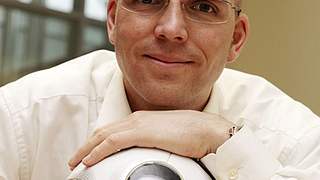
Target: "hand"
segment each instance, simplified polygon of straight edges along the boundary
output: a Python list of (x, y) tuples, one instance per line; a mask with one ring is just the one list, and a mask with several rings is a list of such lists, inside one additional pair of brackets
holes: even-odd
[(218, 147), (224, 143), (229, 137), (228, 130), (234, 125), (230, 122), (225, 120), (220, 116), (202, 112), (186, 110), (181, 110), (177, 111), (139, 111), (132, 114), (122, 121), (107, 125), (96, 130), (85, 145), (78, 150), (78, 151), (69, 162), (69, 165), (71, 169), (75, 168), (81, 161), (87, 166), (92, 166), (106, 157), (119, 151), (133, 146), (156, 148), (164, 150), (183, 156), (194, 158), (200, 158), (210, 153), (215, 153)]

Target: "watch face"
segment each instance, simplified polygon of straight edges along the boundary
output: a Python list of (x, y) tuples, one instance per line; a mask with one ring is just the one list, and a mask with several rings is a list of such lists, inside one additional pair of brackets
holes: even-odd
[(155, 162), (149, 162), (138, 166), (132, 171), (130, 173), (127, 178), (127, 180), (182, 180), (182, 178), (171, 168), (161, 163)]

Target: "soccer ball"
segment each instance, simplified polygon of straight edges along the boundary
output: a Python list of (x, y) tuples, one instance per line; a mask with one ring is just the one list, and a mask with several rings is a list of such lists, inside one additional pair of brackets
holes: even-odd
[(212, 180), (203, 168), (195, 161), (189, 158), (180, 156), (164, 151), (156, 149), (140, 148), (133, 148), (121, 151), (105, 159), (92, 167), (87, 168), (83, 164), (79, 164), (72, 172), (68, 178), (68, 180), (196, 180)]

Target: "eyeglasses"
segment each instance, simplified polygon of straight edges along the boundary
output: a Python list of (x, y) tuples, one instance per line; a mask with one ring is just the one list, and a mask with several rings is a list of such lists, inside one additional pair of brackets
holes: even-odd
[[(222, 24), (228, 22), (234, 12), (238, 16), (241, 11), (240, 7), (234, 5), (233, 3), (226, 0), (185, 0), (182, 4), (182, 9), (186, 17), (191, 20), (195, 22), (203, 23), (208, 24)], [(121, 6), (123, 8), (130, 12), (132, 12), (140, 15), (149, 16), (156, 15), (164, 9), (169, 5), (169, 0), (120, 0)]]

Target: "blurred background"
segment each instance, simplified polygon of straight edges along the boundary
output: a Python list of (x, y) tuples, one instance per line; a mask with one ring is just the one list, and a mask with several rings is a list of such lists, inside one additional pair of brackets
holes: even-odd
[[(0, 85), (3, 85), (33, 71), (48, 68), (97, 49), (113, 49), (106, 36), (105, 25), (105, 8), (106, 0), (0, 0)], [(320, 116), (320, 54), (320, 12), (318, 8), (320, 4), (319, 0), (300, 1), (302, 0), (262, 1), (244, 0), (243, 7), (245, 13), (249, 15), (251, 24), (250, 38), (247, 45), (239, 59), (228, 67), (262, 76), (280, 88), (290, 96), (306, 105)]]
[(111, 46), (108, 42), (105, 29), (105, 0), (0, 0), (0, 84), (4, 84), (36, 70), (43, 69), (56, 65), (68, 60), (96, 49), (111, 48)]
[(274, 0), (268, 1), (262, 0), (243, 0), (244, 12), (249, 15), (251, 26), (251, 31), (248, 43), (240, 57), (236, 62), (230, 65), (231, 68), (237, 69), (262, 76), (273, 83), (290, 96), (306, 105), (318, 115), (320, 115), (320, 13), (319, 9), (320, 5), (320, 0)]

